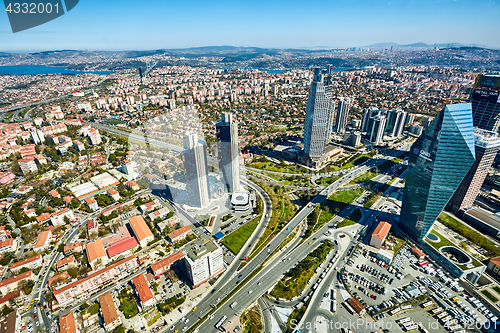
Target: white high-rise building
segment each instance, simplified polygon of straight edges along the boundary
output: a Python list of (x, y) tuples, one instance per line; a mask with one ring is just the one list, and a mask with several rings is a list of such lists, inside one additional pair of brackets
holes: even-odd
[(348, 122), (349, 110), (352, 99), (348, 97), (339, 97), (339, 100), (336, 109), (337, 109), (336, 120), (336, 132), (342, 134), (344, 134), (346, 129), (347, 123)]
[(209, 194), (208, 171), (206, 146), (205, 141), (199, 139), (197, 134), (188, 134), (183, 141), (184, 148), (182, 152), (184, 163), (189, 205), (196, 207), (205, 207), (209, 202)]
[(209, 279), (223, 272), (224, 271), (223, 256), (222, 249), (212, 241), (210, 241), (204, 244), (195, 244), (187, 254), (185, 258), (185, 265), (193, 287), (195, 288), (205, 282)]
[(381, 115), (377, 115), (373, 117), (372, 124), (371, 132), (369, 141), (374, 144), (377, 145), (381, 144), (383, 141), (383, 136), (387, 120), (385, 116)]
[(92, 145), (96, 145), (101, 143), (101, 137), (99, 131), (95, 128), (91, 128), (89, 129), (88, 130), (88, 135)]
[(231, 113), (222, 113), (222, 119), (216, 123), (216, 130), (218, 150), (219, 168), (222, 174), (223, 183), (225, 184), (227, 191), (232, 193), (240, 191), (241, 187), (240, 182), (240, 173), (239, 160), (240, 152), (238, 144), (238, 128), (237, 123), (233, 118)]

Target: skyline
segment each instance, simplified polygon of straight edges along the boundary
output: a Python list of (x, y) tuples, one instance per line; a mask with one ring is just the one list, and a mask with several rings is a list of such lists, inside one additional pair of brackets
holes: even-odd
[[(0, 22), (0, 37), (3, 46), (0, 51), (13, 52), (32, 52), (48, 50), (72, 49), (105, 50), (109, 51), (165, 49), (225, 45), (271, 48), (334, 48), (361, 47), (379, 43), (390, 42), (404, 45), (421, 42), (431, 45), (438, 43), (458, 43), (500, 48), (500, 42), (493, 31), (500, 31), (500, 5), (494, 1), (475, 3), (470, 0), (418, 1), (405, 0), (387, 1), (341, 1), (332, 5), (324, 1), (308, 4), (306, 12), (302, 3), (295, 1), (236, 3), (225, 1), (214, 3), (206, 3), (194, 0), (184, 3), (163, 3), (159, 1), (150, 1), (148, 7), (127, 1), (119, 6), (115, 3), (99, 3), (94, 0), (82, 2), (70, 12), (46, 24), (26, 31), (13, 34), (5, 12)], [(471, 18), (470, 13), (481, 13), (480, 19), (476, 16)]]

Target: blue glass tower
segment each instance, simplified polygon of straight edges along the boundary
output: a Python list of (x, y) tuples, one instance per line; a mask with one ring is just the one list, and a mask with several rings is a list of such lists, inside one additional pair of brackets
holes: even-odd
[(426, 236), (433, 224), (452, 196), (471, 167), (475, 160), (474, 138), (471, 103), (447, 105), (411, 147), (399, 226), (401, 230), (414, 239), (420, 241)]

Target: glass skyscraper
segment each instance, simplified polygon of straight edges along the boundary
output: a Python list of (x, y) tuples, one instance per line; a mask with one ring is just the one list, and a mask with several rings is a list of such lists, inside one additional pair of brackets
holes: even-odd
[(240, 190), (240, 176), (239, 159), (240, 153), (238, 143), (238, 128), (237, 123), (233, 118), (231, 113), (222, 113), (222, 119), (216, 123), (216, 133), (218, 150), (219, 168), (222, 174), (222, 179), (227, 191), (233, 193)]
[(199, 137), (195, 134), (187, 134), (183, 142), (184, 148), (182, 152), (185, 170), (185, 174), (187, 185), (187, 189), (189, 204), (194, 207), (204, 207), (208, 204), (210, 199), (209, 194), (208, 169), (206, 146), (205, 141), (197, 138)]
[(414, 239), (420, 241), (426, 236), (435, 221), (448, 202), (475, 161), (474, 136), (471, 103), (447, 105), (436, 117), (412, 146), (409, 155), (409, 160), (399, 226), (401, 230)]
[(332, 78), (329, 70), (320, 72), (320, 68), (315, 68), (313, 80), (311, 86), (306, 109), (304, 129), (304, 153), (312, 158), (319, 158), (324, 154), (331, 135), (332, 129), (334, 110), (334, 105), (332, 93)]
[(473, 113), (473, 120), (474, 126), (487, 131), (497, 131), (500, 126), (500, 76), (488, 75), (479, 75), (476, 80), (471, 96), (471, 100)]

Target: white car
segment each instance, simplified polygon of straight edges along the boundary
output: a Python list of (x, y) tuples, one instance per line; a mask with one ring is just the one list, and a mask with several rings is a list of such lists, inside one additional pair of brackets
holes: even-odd
[(210, 319), (211, 321), (214, 317), (213, 313), (210, 317)]
[(37, 328), (39, 326), (39, 322), (37, 320), (36, 324)]
[(254, 291), (250, 290), (249, 289), (248, 294), (250, 294)]
[(189, 319), (187, 319), (186, 318), (185, 323), (188, 323), (189, 321)]

